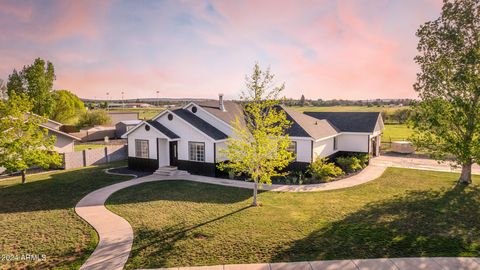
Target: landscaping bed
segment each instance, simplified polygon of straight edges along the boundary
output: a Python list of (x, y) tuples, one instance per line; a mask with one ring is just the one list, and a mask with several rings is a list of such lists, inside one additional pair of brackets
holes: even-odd
[(346, 189), (310, 193), (264, 192), (259, 193), (260, 207), (250, 207), (252, 190), (183, 181), (167, 181), (147, 183), (122, 190), (114, 194), (107, 202), (107, 207), (128, 220), (133, 227), (135, 236), (132, 252), (127, 264), (127, 269), (246, 263), (365, 258), (439, 256), (480, 256), (480, 226), (478, 222), (480, 198), (480, 176), (473, 176), (474, 185), (454, 188), (458, 174), (394, 168), (389, 169), (378, 179), (362, 185)]
[(340, 180), (352, 176), (361, 172), (368, 164), (370, 158), (368, 154), (348, 153), (344, 153), (332, 158), (317, 158), (316, 161), (309, 165), (306, 171), (293, 171), (284, 176), (272, 178), (272, 183), (277, 184), (297, 185), (325, 183)]

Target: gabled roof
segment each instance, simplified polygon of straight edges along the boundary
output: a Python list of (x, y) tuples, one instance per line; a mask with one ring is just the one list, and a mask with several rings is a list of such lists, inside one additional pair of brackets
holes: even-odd
[(180, 137), (169, 129), (157, 121), (149, 120), (146, 122), (149, 124), (160, 132), (166, 136), (171, 139), (179, 139)]
[(81, 141), (81, 139), (77, 137), (67, 133), (61, 131), (57, 129), (51, 127), (44, 124), (40, 124), (40, 127), (44, 128), (50, 131), (50, 132), (58, 134), (72, 139), (77, 141)]
[(292, 121), (291, 126), (286, 132), (289, 136), (300, 137), (310, 137), (316, 140), (328, 137), (333, 136), (339, 133), (338, 129), (333, 126), (329, 121), (325, 120), (320, 120), (301, 113), (293, 109), (288, 108), (282, 105), (281, 108), (286, 112), (287, 116), (287, 120)]
[(229, 137), (227, 135), (210, 124), (197, 116), (191, 112), (185, 109), (177, 109), (172, 111), (173, 113), (181, 118), (187, 122), (191, 125), (207, 135), (208, 136), (215, 140), (221, 140), (226, 139)]
[(375, 129), (377, 122), (381, 118), (380, 112), (303, 112), (307, 115), (315, 118), (321, 120), (327, 120), (333, 124), (337, 128), (342, 132), (354, 132), (373, 133)]
[(225, 111), (220, 110), (219, 105), (219, 100), (205, 100), (207, 101), (192, 102), (195, 104), (226, 123), (231, 126), (238, 116), (238, 118), (242, 127), (246, 127), (246, 123), (244, 118), (244, 114), (242, 106), (238, 103), (233, 101), (224, 101)]

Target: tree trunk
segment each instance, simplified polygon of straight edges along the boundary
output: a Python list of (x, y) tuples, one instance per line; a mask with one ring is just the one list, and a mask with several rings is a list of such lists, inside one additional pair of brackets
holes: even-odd
[(471, 183), (472, 182), (471, 175), (472, 167), (472, 163), (471, 161), (463, 164), (462, 165), (462, 169), (460, 177), (458, 181), (459, 184), (463, 184), (467, 185)]
[(22, 184), (25, 184), (26, 182), (26, 170), (22, 170), (21, 172), (22, 180)]
[(255, 178), (254, 183), (253, 196), (253, 200), (251, 205), (254, 206), (258, 206), (257, 199), (258, 184), (258, 180), (256, 179)]

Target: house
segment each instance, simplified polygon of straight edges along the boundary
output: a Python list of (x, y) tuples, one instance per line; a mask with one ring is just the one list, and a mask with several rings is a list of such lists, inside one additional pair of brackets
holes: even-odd
[(119, 138), (124, 134), (131, 129), (135, 127), (143, 121), (140, 120), (126, 120), (118, 122), (115, 126), (115, 133), (117, 138)]
[(108, 114), (111, 120), (110, 124), (113, 126), (122, 121), (137, 120), (139, 119), (139, 112), (118, 111), (108, 111)]
[[(128, 140), (128, 163), (130, 168), (154, 171), (161, 167), (174, 166), (181, 170), (185, 170), (195, 174), (208, 175), (217, 175), (216, 163), (226, 160), (219, 151), (226, 146), (228, 137), (233, 135), (232, 121), (237, 118), (243, 121), (243, 111), (241, 105), (235, 102), (223, 100), (223, 95), (217, 100), (192, 102), (181, 108), (175, 109), (167, 109), (149, 121), (143, 121), (122, 136)], [(304, 169), (317, 158), (334, 156), (344, 152), (368, 153), (374, 156), (379, 155), (380, 135), (383, 129), (383, 122), (380, 113), (301, 113), (281, 105), (292, 125), (286, 132), (292, 140), (291, 150), (295, 152), (296, 160), (291, 164), (290, 169)]]
[(74, 151), (74, 141), (80, 141), (81, 139), (77, 137), (70, 134), (64, 132), (59, 129), (62, 125), (61, 123), (54, 121), (48, 118), (47, 121), (39, 126), (48, 130), (48, 137), (53, 135), (57, 138), (54, 145), (54, 150), (59, 153), (65, 153)]

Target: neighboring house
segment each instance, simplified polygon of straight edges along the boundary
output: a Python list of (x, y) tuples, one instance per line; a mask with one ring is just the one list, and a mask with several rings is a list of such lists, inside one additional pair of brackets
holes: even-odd
[(111, 121), (110, 125), (113, 126), (122, 121), (134, 120), (138, 120), (139, 118), (139, 113), (137, 112), (133, 112), (113, 111), (108, 111), (108, 114), (111, 119)]
[[(192, 102), (181, 108), (164, 111), (149, 121), (143, 121), (121, 137), (128, 139), (128, 162), (130, 168), (154, 171), (160, 167), (169, 166), (174, 166), (192, 173), (212, 176), (217, 174), (216, 163), (226, 160), (219, 151), (225, 147), (227, 138), (233, 135), (232, 121), (238, 117), (241, 124), (245, 126), (241, 104), (230, 101), (224, 101), (221, 95), (219, 101), (206, 101)], [(292, 125), (286, 132), (292, 140), (291, 151), (295, 151), (296, 159), (291, 165), (289, 169), (304, 169), (312, 162), (320, 157), (330, 157), (343, 152), (349, 152), (368, 153), (375, 156), (379, 154), (380, 136), (383, 129), (383, 122), (380, 113), (355, 113), (351, 114), (337, 113), (313, 113), (303, 114), (292, 109), (280, 106), (286, 112), (288, 120), (292, 121)]]
[(116, 124), (115, 127), (116, 131), (115, 131), (117, 139), (118, 138), (119, 138), (128, 131), (136, 126), (142, 122), (141, 120), (124, 120), (126, 121), (121, 121)]
[(64, 132), (60, 130), (62, 124), (58, 122), (48, 119), (48, 121), (40, 125), (42, 127), (48, 130), (48, 136), (52, 136), (52, 135), (56, 136), (56, 140), (54, 146), (55, 151), (59, 153), (63, 153), (72, 152), (74, 151), (74, 142), (76, 141), (80, 141), (81, 139), (77, 137), (70, 134)]

